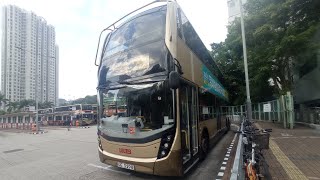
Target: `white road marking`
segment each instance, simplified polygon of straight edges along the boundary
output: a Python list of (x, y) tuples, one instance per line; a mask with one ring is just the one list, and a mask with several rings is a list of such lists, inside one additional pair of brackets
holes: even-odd
[(219, 169), (221, 170), (225, 170), (227, 168), (223, 166)]
[(226, 162), (222, 162), (223, 165), (226, 165), (228, 163)]
[(227, 161), (228, 159), (229, 158), (225, 158), (223, 159)]
[(229, 154), (224, 155), (227, 157), (228, 157), (231, 155)]
[(92, 165), (91, 163), (87, 165), (90, 166), (102, 169), (115, 172), (127, 175), (129, 175), (127, 176), (131, 175), (131, 173), (119, 171), (113, 169), (109, 169), (114, 166), (109, 165), (105, 167), (93, 164)]
[(224, 174), (224, 172), (220, 172), (219, 171), (218, 176), (223, 176)]

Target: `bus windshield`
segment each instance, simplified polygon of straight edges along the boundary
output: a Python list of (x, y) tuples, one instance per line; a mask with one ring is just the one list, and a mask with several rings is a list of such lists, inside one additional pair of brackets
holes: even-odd
[(100, 103), (103, 108), (100, 115), (101, 119), (99, 125), (99, 130), (103, 133), (111, 137), (124, 138), (132, 139), (133, 138), (144, 138), (170, 128), (174, 125), (173, 114), (173, 99), (172, 92), (168, 87), (164, 89), (164, 82), (158, 82), (154, 83), (134, 85), (129, 85), (124, 88), (112, 90), (100, 90)]
[(104, 50), (103, 54), (101, 67), (99, 71), (100, 76), (102, 75), (104, 82), (105, 79), (121, 75), (126, 75), (131, 77), (135, 77), (148, 74), (165, 71), (166, 67), (165, 59), (166, 55), (166, 50), (164, 42), (165, 36), (166, 6), (160, 6), (141, 13), (133, 17), (129, 20), (118, 27), (111, 34)]

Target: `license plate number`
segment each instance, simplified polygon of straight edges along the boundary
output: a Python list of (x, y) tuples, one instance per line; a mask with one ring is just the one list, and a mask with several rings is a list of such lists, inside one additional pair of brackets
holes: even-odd
[(134, 165), (124, 163), (118, 162), (117, 163), (117, 167), (124, 168), (125, 169), (134, 170)]

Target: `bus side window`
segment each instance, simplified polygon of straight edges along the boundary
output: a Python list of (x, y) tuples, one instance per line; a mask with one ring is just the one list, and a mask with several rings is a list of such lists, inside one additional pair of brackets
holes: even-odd
[(214, 112), (216, 108), (215, 107), (215, 96), (207, 91), (203, 92), (205, 90), (201, 89), (199, 91), (199, 113), (200, 121), (212, 119), (216, 116), (213, 115), (215, 114)]
[(183, 28), (182, 25), (181, 10), (179, 7), (177, 10), (176, 18), (177, 20), (177, 29), (178, 35), (181, 39), (185, 40), (182, 28)]

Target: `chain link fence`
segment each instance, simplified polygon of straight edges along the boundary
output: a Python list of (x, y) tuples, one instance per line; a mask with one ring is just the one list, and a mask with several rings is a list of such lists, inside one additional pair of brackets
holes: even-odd
[[(252, 119), (255, 120), (260, 120), (273, 122), (282, 123), (285, 129), (286, 128), (293, 128), (295, 120), (295, 113), (293, 99), (292, 95), (289, 93), (285, 94), (287, 95), (282, 95), (280, 98), (275, 100), (257, 103), (252, 103)], [(242, 105), (238, 106), (228, 106), (222, 107), (227, 110), (226, 111), (228, 116), (229, 116), (231, 120), (238, 119), (243, 116), (246, 116), (246, 105)], [(317, 117), (320, 117), (319, 113)]]

